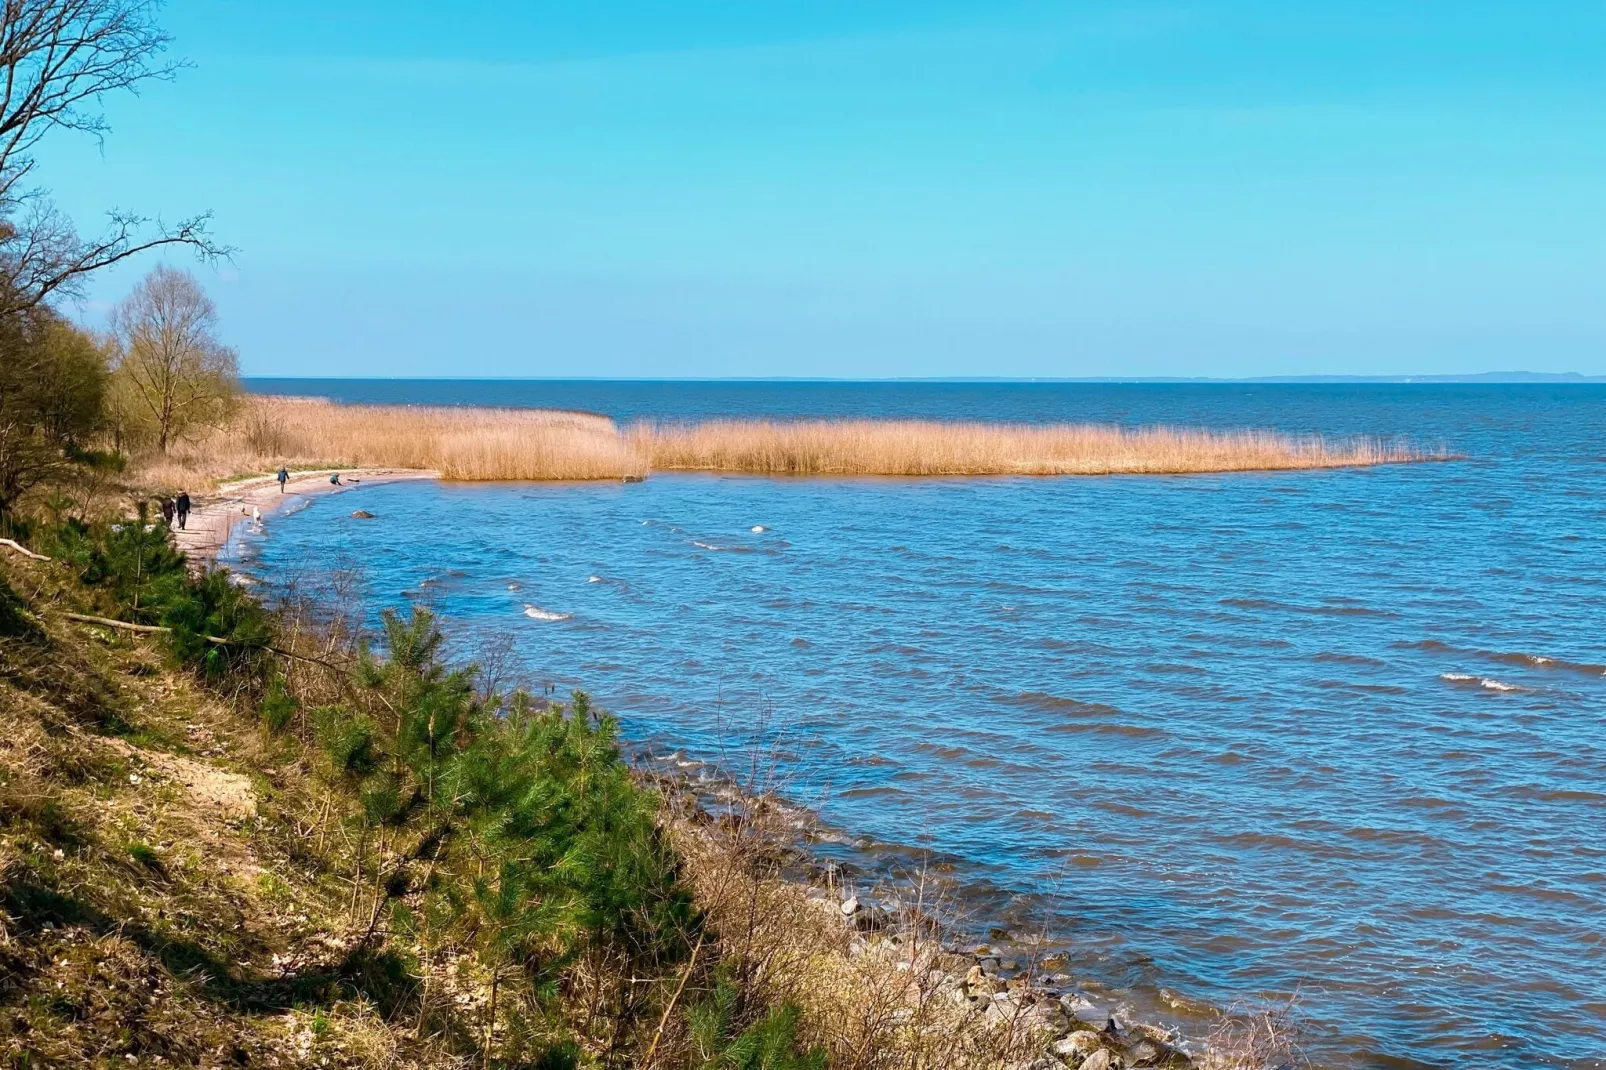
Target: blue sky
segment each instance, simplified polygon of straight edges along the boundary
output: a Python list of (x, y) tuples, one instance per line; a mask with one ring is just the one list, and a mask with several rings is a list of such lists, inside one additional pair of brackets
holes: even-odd
[[(107, 105), (114, 131), (104, 143), (56, 133), (41, 152), (41, 180), (86, 230), (114, 205), (174, 217), (210, 208), (219, 237), (240, 249), (232, 266), (202, 271), (248, 374), (552, 376), (982, 376), (1388, 374), (1520, 369), (1606, 373), (1606, 6), (1582, 0), (1140, 4), (945, 0), (532, 4), (174, 0), (163, 17), (193, 70)], [(149, 262), (98, 281), (80, 314), (94, 323)]]

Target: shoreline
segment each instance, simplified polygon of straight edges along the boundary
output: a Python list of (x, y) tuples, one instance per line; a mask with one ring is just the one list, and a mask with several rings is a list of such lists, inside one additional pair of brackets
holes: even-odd
[[(1207, 1065), (1203, 1037), (1176, 1024), (1161, 1024), (1130, 1008), (1127, 1000), (1102, 984), (1063, 973), (1066, 942), (999, 929), (992, 932), (940, 920), (911, 893), (910, 882), (860, 862), (834, 858), (815, 849), (813, 836), (825, 827), (812, 810), (774, 795), (746, 790), (727, 770), (699, 762), (701, 776), (627, 743), (625, 749), (638, 780), (660, 792), (676, 835), (725, 840), (710, 829), (728, 832), (733, 815), (769, 812), (785, 816), (787, 832), (766, 839), (762, 851), (780, 861), (774, 876), (778, 895), (824, 917), (827, 929), (839, 929), (849, 961), (864, 959), (885, 967), (907, 957), (911, 945), (927, 944), (931, 962), (899, 964), (898, 969), (919, 965), (933, 996), (951, 1004), (950, 1011), (987, 1029), (1013, 1034), (1024, 1030), (1043, 1039), (1040, 1070), (1075, 1068), (1099, 1050), (1109, 1053), (1109, 1067), (1183, 1067)], [(249, 522), (253, 506), (266, 517), (297, 499), (334, 494), (358, 486), (440, 479), (440, 474), (425, 469), (372, 468), (303, 470), (293, 474), (282, 495), (273, 476), (256, 476), (224, 483), (196, 503), (185, 532), (174, 530), (175, 543), (196, 570), (212, 567), (237, 523)], [(333, 471), (342, 474), (340, 486), (327, 482)], [(709, 850), (729, 850), (729, 845), (716, 842)]]
[[(267, 516), (289, 504), (295, 498), (320, 496), (337, 493), (359, 486), (405, 481), (440, 479), (439, 473), (428, 470), (385, 467), (303, 470), (292, 473), (282, 493), (274, 475), (255, 476), (220, 484), (208, 493), (196, 496), (184, 530), (172, 528), (175, 545), (189, 560), (192, 568), (201, 569), (213, 564), (237, 524), (250, 521), (252, 508)], [(338, 485), (329, 483), (329, 477), (338, 472), (344, 481)]]
[(1166, 1017), (1133, 1005), (1131, 995), (1068, 972), (1070, 939), (1057, 939), (1048, 925), (1026, 933), (995, 918), (964, 923), (967, 890), (963, 882), (922, 870), (898, 872), (849, 857), (832, 857), (816, 849), (819, 835), (833, 831), (814, 810), (769, 790), (753, 790), (717, 763), (626, 747), (625, 752), (638, 778), (662, 795), (677, 835), (739, 840), (752, 825), (769, 829), (757, 838), (783, 892), (840, 924), (849, 942), (849, 955), (896, 960), (907, 955), (911, 945), (926, 941), (932, 961), (923, 963), (920, 974), (936, 993), (995, 1027), (1031, 1031), (1043, 1037), (1046, 1061), (1037, 1070), (1055, 1070), (1061, 1062), (1072, 1066), (1101, 1048), (1111, 1055), (1110, 1067), (1213, 1067), (1205, 1030), (1189, 1029), (1185, 1017)]

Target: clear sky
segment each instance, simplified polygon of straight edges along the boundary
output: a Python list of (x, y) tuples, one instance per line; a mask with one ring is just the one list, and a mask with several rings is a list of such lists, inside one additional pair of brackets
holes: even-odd
[[(239, 250), (232, 267), (201, 269), (248, 374), (550, 376), (983, 376), (1385, 374), (1513, 370), (1606, 372), (1606, 5), (1589, 0), (1335, 0), (1325, 3), (1194, 0), (1169, 4), (944, 0), (733, 0), (409, 3), (404, 0), (173, 0), (164, 16), (192, 70), (107, 106), (114, 130), (103, 145), (62, 132), (45, 142), (40, 179), (86, 230), (114, 205), (174, 217), (211, 208), (218, 236)], [(81, 315), (94, 322), (134, 278), (126, 271), (99, 281)]]

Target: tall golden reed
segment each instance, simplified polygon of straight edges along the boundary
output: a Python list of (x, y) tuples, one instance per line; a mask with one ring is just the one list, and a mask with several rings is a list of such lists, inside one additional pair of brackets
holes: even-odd
[(587, 480), (645, 476), (648, 466), (619, 435), (612, 419), (596, 414), (548, 410), (442, 407), (342, 405), (323, 399), (251, 397), (231, 424), (200, 440), (175, 447), (165, 458), (147, 456), (135, 475), (141, 485), (152, 488), (204, 483), (275, 470), (282, 464), (295, 468), (376, 467), (431, 470), (450, 480)]
[(1088, 424), (1039, 425), (901, 420), (814, 420), (806, 421), (718, 420), (692, 425), (635, 425), (626, 434), (638, 452), (650, 458), (652, 468), (808, 475), (886, 475), (891, 476), (1182, 473), (1319, 468), (1401, 462), (1424, 459), (1415, 451), (1366, 438), (1335, 440), (1250, 430), (1224, 431), (1162, 427), (1134, 429)]
[(490, 408), (345, 405), (324, 400), (253, 396), (229, 426), (136, 466), (136, 483), (147, 488), (193, 486), (279, 468), (380, 467), (433, 470), (451, 481), (637, 479), (654, 469), (768, 474), (913, 476), (1186, 473), (1297, 469), (1380, 464), (1432, 459), (1416, 450), (1366, 438), (1297, 437), (1266, 431), (1225, 431), (1163, 427), (1136, 429), (1087, 424), (1038, 425), (904, 420), (715, 420), (691, 425), (639, 423), (622, 431), (605, 415), (564, 411)]

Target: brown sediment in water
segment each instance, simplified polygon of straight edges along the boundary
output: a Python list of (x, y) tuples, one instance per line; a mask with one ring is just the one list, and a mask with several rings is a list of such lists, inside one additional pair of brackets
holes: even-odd
[(603, 415), (569, 411), (460, 407), (338, 404), (328, 400), (260, 396), (250, 398), (230, 425), (134, 465), (133, 482), (148, 491), (209, 486), (234, 476), (292, 468), (358, 467), (425, 470), (459, 481), (641, 479), (653, 470), (832, 476), (960, 476), (1169, 474), (1310, 469), (1417, 462), (1446, 456), (1375, 438), (1289, 435), (1273, 431), (1073, 424), (1042, 425), (914, 420), (767, 420), (719, 419), (690, 424), (638, 423), (623, 429)]

